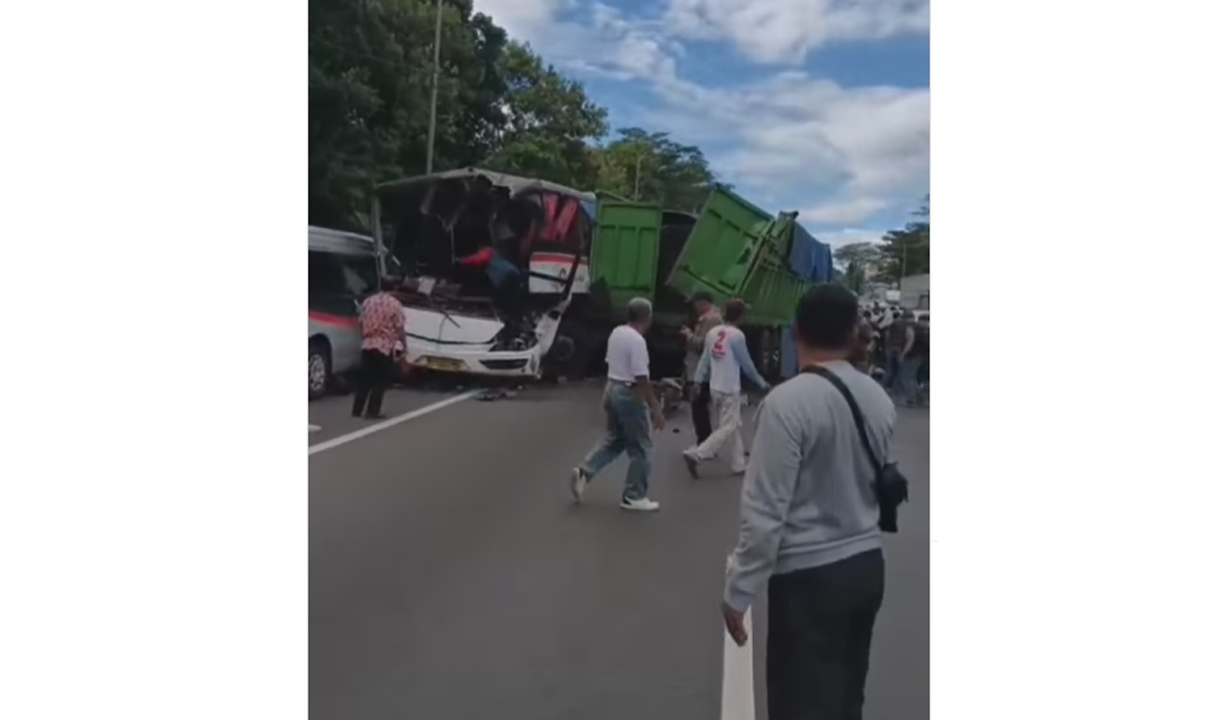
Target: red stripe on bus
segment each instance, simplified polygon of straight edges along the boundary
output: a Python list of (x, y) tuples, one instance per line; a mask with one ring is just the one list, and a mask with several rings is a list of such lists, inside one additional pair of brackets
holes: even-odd
[(309, 311), (309, 319), (315, 321), (326, 324), (342, 327), (359, 327), (359, 319), (339, 316), (321, 312), (313, 311)]

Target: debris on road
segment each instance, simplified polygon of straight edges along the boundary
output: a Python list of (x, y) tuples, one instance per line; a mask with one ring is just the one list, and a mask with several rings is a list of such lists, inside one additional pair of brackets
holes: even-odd
[(481, 392), (476, 399), (483, 401), (494, 401), (504, 399), (510, 399), (516, 397), (517, 393), (524, 389), (519, 384), (516, 388), (511, 390), (505, 387), (489, 388)]
[(684, 401), (683, 387), (680, 381), (675, 378), (663, 378), (656, 383), (658, 398), (662, 405), (662, 409), (664, 413), (669, 413), (678, 408)]

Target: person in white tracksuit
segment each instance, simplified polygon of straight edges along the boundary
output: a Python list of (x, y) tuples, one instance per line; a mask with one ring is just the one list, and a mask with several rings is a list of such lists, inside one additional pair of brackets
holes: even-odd
[(717, 427), (704, 442), (685, 451), (682, 455), (692, 476), (698, 478), (698, 464), (715, 457), (725, 444), (729, 444), (729, 461), (732, 472), (740, 474), (745, 472), (746, 462), (741, 431), (742, 424), (741, 411), (743, 400), (741, 381), (742, 374), (764, 391), (770, 387), (757, 370), (749, 354), (744, 334), (738, 327), (745, 313), (746, 307), (743, 301), (734, 299), (725, 304), (724, 324), (711, 329), (707, 334), (695, 379), (697, 385), (710, 380), (710, 386), (713, 414), (717, 421)]

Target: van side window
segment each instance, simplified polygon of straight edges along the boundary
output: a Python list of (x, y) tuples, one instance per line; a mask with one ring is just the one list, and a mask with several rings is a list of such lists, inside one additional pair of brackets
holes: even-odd
[(356, 296), (365, 296), (371, 294), (377, 290), (378, 282), (378, 271), (375, 258), (342, 256), (337, 258), (340, 264), (344, 287), (344, 292)]
[(342, 255), (320, 251), (313, 250), (309, 251), (309, 293), (314, 294), (326, 294), (359, 297), (371, 294), (377, 288), (378, 276), (375, 258), (371, 257)]
[(308, 281), (310, 294), (339, 294), (343, 292), (344, 286), (342, 272), (335, 255), (321, 251), (309, 250), (309, 256)]

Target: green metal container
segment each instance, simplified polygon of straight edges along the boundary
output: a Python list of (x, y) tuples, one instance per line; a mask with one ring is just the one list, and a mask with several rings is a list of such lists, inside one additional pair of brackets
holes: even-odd
[(810, 286), (791, 271), (787, 260), (797, 214), (784, 212), (775, 218), (729, 190), (717, 186), (709, 196), (678, 257), (662, 287), (658, 287), (658, 269), (664, 275), (659, 259), (664, 214), (659, 206), (626, 202), (617, 198), (599, 197), (597, 222), (591, 254), (591, 280), (606, 286), (613, 314), (617, 317), (632, 297), (647, 297), (655, 302), (675, 300), (678, 314), (686, 311), (681, 302), (700, 290), (709, 290), (720, 302), (737, 296), (750, 306), (744, 324), (751, 326), (782, 326), (792, 322), (797, 301)]
[(662, 222), (662, 209), (657, 206), (599, 199), (595, 235), (590, 254), (590, 278), (592, 282), (603, 281), (609, 293), (611, 306), (616, 309), (624, 308), (633, 297), (655, 298), (660, 229)]
[(708, 290), (720, 299), (740, 296), (763, 242), (766, 231), (774, 223), (771, 215), (727, 189), (717, 186), (710, 194), (666, 283), (666, 285), (689, 299), (698, 290)]
[(740, 295), (749, 307), (744, 324), (758, 326), (781, 326), (790, 324), (793, 320), (797, 303), (811, 285), (792, 272), (789, 266), (785, 249), (790, 244), (796, 217), (796, 213), (783, 213), (768, 227), (763, 235), (761, 246)]

